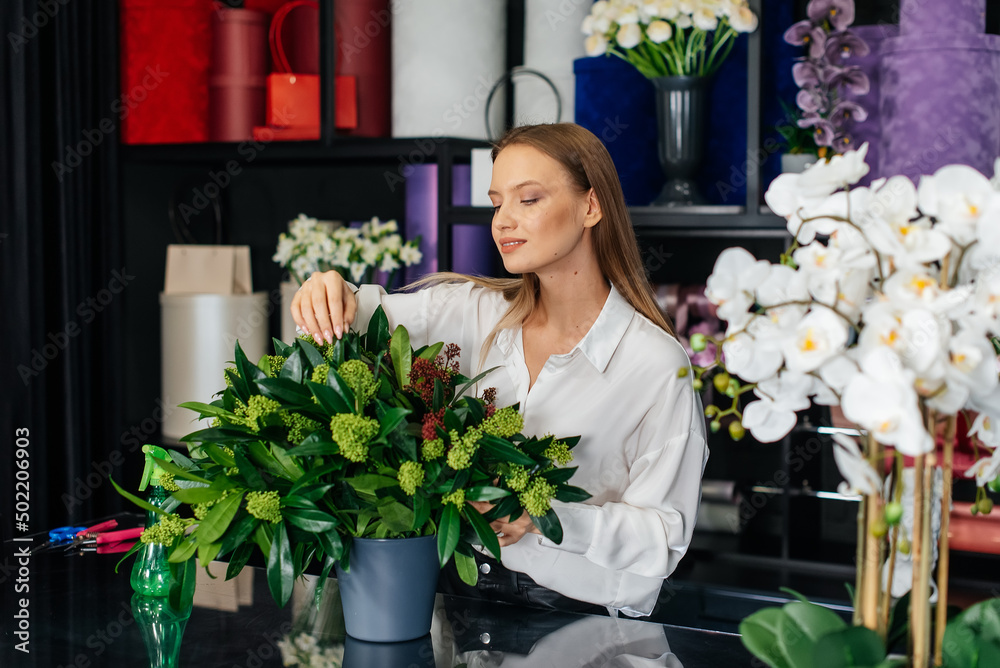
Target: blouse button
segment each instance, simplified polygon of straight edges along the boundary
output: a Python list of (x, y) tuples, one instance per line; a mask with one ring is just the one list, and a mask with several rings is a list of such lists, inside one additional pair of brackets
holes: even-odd
[(488, 575), (491, 571), (491, 567), (488, 563), (484, 563), (482, 564), (481, 564), (479, 569), (482, 574), (484, 575)]
[(480, 635), (480, 639), (483, 644), (489, 644), (491, 640), (491, 637), (489, 633), (484, 632)]

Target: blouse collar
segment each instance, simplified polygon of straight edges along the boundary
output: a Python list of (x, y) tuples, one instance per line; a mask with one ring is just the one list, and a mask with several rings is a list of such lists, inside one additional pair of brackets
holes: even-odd
[[(636, 312), (633, 306), (612, 285), (605, 303), (599, 315), (587, 333), (569, 353), (553, 357), (568, 358), (581, 352), (600, 373), (604, 372), (630, 324)], [(503, 329), (497, 336), (497, 345), (506, 357), (511, 355), (515, 347), (515, 340), (519, 333), (519, 328)]]

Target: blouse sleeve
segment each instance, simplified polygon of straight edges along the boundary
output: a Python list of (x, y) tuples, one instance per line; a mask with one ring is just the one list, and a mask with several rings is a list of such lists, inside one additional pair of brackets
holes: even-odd
[(539, 536), (541, 545), (584, 556), (587, 560), (606, 569), (621, 570), (652, 578), (665, 578), (670, 575), (686, 552), (692, 538), (701, 495), (701, 481), (708, 455), (701, 402), (688, 380), (673, 376), (665, 389), (651, 395), (661, 397), (645, 414), (636, 433), (638, 444), (637, 454), (628, 470), (626, 485), (620, 501), (597, 504), (552, 502), (564, 529), (564, 538), (560, 545)]

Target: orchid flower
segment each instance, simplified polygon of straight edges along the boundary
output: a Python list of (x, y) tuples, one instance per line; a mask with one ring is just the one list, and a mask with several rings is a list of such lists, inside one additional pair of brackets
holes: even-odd
[(834, 459), (839, 471), (845, 480), (838, 485), (838, 493), (846, 495), (874, 495), (879, 493), (882, 487), (882, 479), (863, 455), (856, 440), (841, 433), (837, 433), (832, 436), (834, 443)]
[(853, 0), (812, 0), (807, 7), (807, 13), (811, 22), (818, 23), (828, 21), (835, 31), (845, 30), (855, 20), (855, 9)]

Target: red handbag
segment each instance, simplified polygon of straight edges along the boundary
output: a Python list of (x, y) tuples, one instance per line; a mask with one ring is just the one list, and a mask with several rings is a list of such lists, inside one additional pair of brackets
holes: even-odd
[[(318, 139), (320, 135), (320, 95), (318, 33), (308, 32), (314, 29), (318, 31), (318, 3), (314, 0), (293, 0), (281, 6), (275, 14), (270, 25), (269, 40), (275, 71), (268, 76), (266, 99), (266, 128), (255, 128), (254, 137), (260, 139)], [(346, 129), (357, 127), (357, 95), (355, 78), (337, 75), (335, 79), (337, 108), (335, 116), (337, 128)], [(291, 60), (285, 46), (286, 42), (296, 45)], [(297, 9), (299, 14), (290, 21), (289, 16)]]

